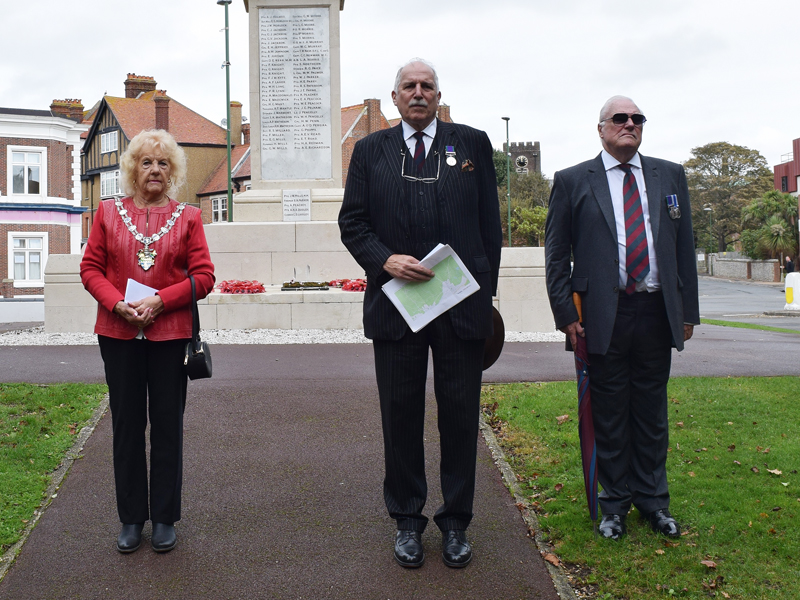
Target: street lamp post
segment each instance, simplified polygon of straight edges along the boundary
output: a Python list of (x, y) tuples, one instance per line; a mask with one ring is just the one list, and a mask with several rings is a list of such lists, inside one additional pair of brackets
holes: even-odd
[(226, 70), (226, 116), (227, 152), (227, 212), (228, 222), (233, 222), (233, 217), (232, 186), (231, 169), (232, 171), (231, 156), (231, 131), (230, 98), (230, 73), (229, 50), (229, 30), (228, 7), (233, 0), (217, 0), (217, 5), (224, 5), (225, 9), (225, 50), (226, 56), (223, 66)]
[(506, 143), (507, 179), (507, 197), (508, 219), (507, 223), (508, 233), (508, 246), (511, 247), (511, 208), (510, 185), (510, 155), (511, 157), (509, 138), (509, 123), (510, 117), (501, 117), (506, 123), (506, 132), (507, 136)]

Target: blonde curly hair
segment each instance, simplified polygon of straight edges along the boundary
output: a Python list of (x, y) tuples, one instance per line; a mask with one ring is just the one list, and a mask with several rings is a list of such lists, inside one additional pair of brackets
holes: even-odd
[(180, 188), (186, 182), (187, 162), (185, 152), (177, 143), (173, 136), (165, 130), (159, 129), (149, 129), (142, 131), (133, 138), (120, 159), (121, 179), (120, 183), (123, 193), (129, 196), (133, 196), (136, 189), (136, 167), (144, 148), (151, 145), (165, 154), (170, 166), (170, 179), (167, 195), (174, 198)]

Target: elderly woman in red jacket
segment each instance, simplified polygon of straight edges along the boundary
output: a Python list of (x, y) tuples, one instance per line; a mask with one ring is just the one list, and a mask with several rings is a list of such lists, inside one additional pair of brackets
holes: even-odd
[[(216, 281), (199, 209), (172, 200), (186, 177), (186, 156), (170, 134), (162, 130), (146, 130), (134, 137), (121, 159), (122, 188), (128, 197), (105, 200), (98, 207), (81, 265), (81, 278), (85, 287), (99, 303), (95, 328), (104, 364), (108, 387), (113, 429), (113, 458), (118, 512), (122, 525), (116, 548), (122, 553), (133, 552), (140, 546), (144, 522), (152, 520), (151, 544), (156, 553), (172, 550), (177, 542), (174, 525), (181, 515), (183, 416), (188, 382), (184, 368), (184, 348), (192, 334), (191, 289), (189, 274), (194, 277), (198, 299), (207, 296)], [(125, 297), (131, 280), (149, 287), (143, 298)], [(150, 423), (150, 456), (149, 495), (145, 437), (148, 416)]]

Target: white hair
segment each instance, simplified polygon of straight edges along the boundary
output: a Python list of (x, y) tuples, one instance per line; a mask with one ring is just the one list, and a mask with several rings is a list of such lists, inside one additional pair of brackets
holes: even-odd
[(637, 110), (640, 110), (638, 106), (631, 98), (621, 95), (615, 95), (608, 99), (605, 103), (601, 109), (600, 114), (599, 121), (601, 122), (605, 119), (609, 117), (608, 113), (610, 110), (612, 104), (618, 101), (624, 100), (629, 102), (633, 104), (637, 107)]
[(435, 91), (439, 92), (439, 82), (437, 73), (435, 67), (430, 62), (418, 57), (410, 59), (410, 60), (398, 69), (396, 76), (394, 87), (394, 92), (398, 94), (403, 70), (407, 67), (416, 63), (420, 63), (428, 67), (433, 72), (435, 87)]

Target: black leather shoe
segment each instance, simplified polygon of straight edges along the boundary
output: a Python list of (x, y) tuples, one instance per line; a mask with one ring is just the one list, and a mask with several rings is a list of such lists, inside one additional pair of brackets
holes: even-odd
[(654, 531), (662, 534), (668, 537), (675, 538), (679, 538), (681, 534), (680, 526), (670, 513), (668, 509), (660, 509), (643, 516), (649, 521), (651, 527)]
[(397, 530), (394, 551), (394, 555), (397, 562), (402, 566), (408, 568), (416, 568), (421, 566), (424, 561), (424, 551), (421, 539), (421, 533), (416, 531), (408, 530)]
[(141, 541), (141, 536), (144, 523), (137, 523), (135, 524), (123, 524), (122, 528), (117, 540), (117, 548), (120, 553), (130, 553), (135, 551), (140, 547)]
[(173, 524), (153, 523), (151, 539), (151, 543), (152, 547), (155, 552), (167, 552), (173, 549), (177, 543), (177, 539), (174, 526)]
[(625, 515), (611, 514), (604, 514), (598, 529), (600, 534), (603, 538), (614, 540), (619, 540), (626, 532)]
[(466, 537), (466, 532), (463, 530), (449, 530), (442, 532), (443, 539), (442, 544), (442, 555), (443, 561), (448, 567), (457, 568), (465, 567), (472, 560), (472, 549)]

